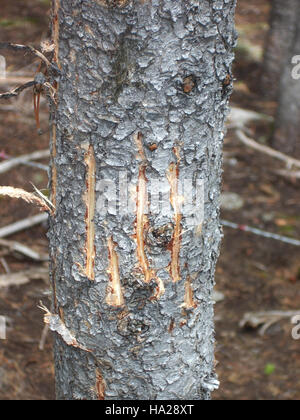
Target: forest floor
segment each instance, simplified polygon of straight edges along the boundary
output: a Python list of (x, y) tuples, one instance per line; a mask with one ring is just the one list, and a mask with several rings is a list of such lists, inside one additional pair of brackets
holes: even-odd
[[(288, 318), (274, 325), (262, 336), (255, 330), (240, 329), (239, 324), (245, 313), (274, 310), (289, 311), (300, 309), (300, 268), (298, 248), (280, 242), (225, 228), (221, 257), (217, 269), (217, 291), (223, 294), (225, 298), (216, 304), (217, 368), (222, 387), (213, 395), (216, 400), (300, 400), (300, 342), (293, 340), (291, 335), (292, 325)], [(0, 400), (48, 400), (54, 398), (54, 374), (51, 336), (47, 339), (44, 351), (40, 351), (38, 347), (43, 329), (42, 312), (36, 307), (41, 299), (47, 307), (49, 300), (49, 285), (43, 280), (34, 280), (30, 283), (17, 287), (3, 288), (0, 283), (0, 315), (6, 316), (8, 321), (8, 339), (0, 342)], [(233, 131), (229, 131), (225, 143), (224, 182), (223, 189), (225, 193), (235, 193), (240, 197), (242, 204), (238, 210), (223, 210), (222, 218), (241, 224), (246, 224), (300, 239), (300, 223), (299, 182), (280, 177), (274, 172), (283, 166), (273, 159), (245, 147), (237, 139)], [(258, 85), (261, 64), (260, 57), (268, 28), (269, 0), (238, 0), (237, 25), (240, 35), (240, 41), (235, 68), (236, 87), (232, 99), (233, 106), (273, 115), (277, 104), (266, 101)], [(42, 104), (41, 121), (45, 134), (39, 137), (36, 131), (31, 94), (27, 92), (16, 100), (0, 103), (0, 150), (12, 157), (48, 148), (49, 140), (47, 129), (47, 105)], [(7, 2), (1, 6), (0, 29), (0, 39), (11, 42), (39, 45), (47, 36), (49, 0), (20, 0)], [(47, 174), (39, 169), (26, 166), (21, 166), (1, 175), (1, 185), (9, 185), (30, 190), (32, 181), (39, 189), (47, 188)], [(1, 198), (0, 203), (0, 228), (36, 213), (32, 206)], [(33, 63), (31, 57), (5, 52), (8, 71), (13, 73), (14, 78), (31, 78), (37, 67), (37, 62)], [(47, 252), (46, 226), (38, 226), (9, 238), (28, 245), (40, 252)], [(11, 255), (5, 255), (5, 261), (12, 273), (40, 267), (41, 263), (36, 263)], [(249, 127), (253, 138), (267, 144), (271, 129), (267, 123)], [(0, 91), (14, 87), (0, 84)], [(0, 264), (0, 275), (5, 273), (5, 268)], [(0, 259), (4, 255), (0, 246)]]

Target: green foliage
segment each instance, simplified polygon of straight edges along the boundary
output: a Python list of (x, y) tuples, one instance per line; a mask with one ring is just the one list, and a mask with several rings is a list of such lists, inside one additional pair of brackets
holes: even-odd
[(276, 366), (273, 364), (270, 363), (266, 365), (264, 371), (265, 375), (269, 376), (275, 373), (276, 369)]

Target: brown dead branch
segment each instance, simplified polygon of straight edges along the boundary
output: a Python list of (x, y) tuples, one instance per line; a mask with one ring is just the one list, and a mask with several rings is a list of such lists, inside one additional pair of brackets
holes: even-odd
[(8, 92), (7, 92), (0, 94), (0, 99), (10, 99), (16, 97), (25, 90), (36, 85), (36, 82), (34, 81), (30, 81), (26, 83)]
[(0, 189), (0, 196), (7, 196), (11, 198), (21, 199), (28, 203), (38, 205), (42, 210), (51, 212), (52, 211), (45, 200), (40, 197), (39, 197), (32, 193), (30, 193), (22, 189), (6, 186), (1, 186)]
[(52, 67), (52, 65), (50, 62), (42, 53), (31, 46), (27, 46), (18, 44), (14, 44), (5, 42), (1, 42), (3, 43), (0, 43), (0, 50), (3, 49), (7, 49), (15, 51), (20, 51), (26, 53), (30, 53), (39, 58), (48, 66), (46, 67)]

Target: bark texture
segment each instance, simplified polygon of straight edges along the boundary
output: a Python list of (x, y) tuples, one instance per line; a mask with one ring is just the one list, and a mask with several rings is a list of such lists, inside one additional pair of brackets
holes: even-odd
[(296, 11), (300, 0), (273, 0), (270, 19), (270, 28), (266, 43), (265, 53), (263, 65), (261, 85), (265, 96), (272, 100), (277, 100), (279, 93), (281, 76), (290, 57), (290, 49), (294, 41), (295, 29), (298, 19)]
[[(283, 152), (297, 158), (300, 158), (300, 73), (299, 69), (300, 57), (300, 4), (298, 0), (296, 5), (291, 11), (295, 18), (295, 23), (290, 29), (292, 36), (292, 42), (286, 47), (287, 55), (284, 67), (281, 74), (279, 94), (279, 101), (277, 113), (275, 121), (275, 128), (273, 142), (274, 147)], [(293, 58), (298, 57), (296, 62)], [(283, 9), (287, 6), (283, 4)]]
[[(53, 127), (52, 140), (52, 199), (56, 206), (49, 233), (54, 297), (55, 350), (57, 398), (65, 399), (209, 399), (216, 382), (214, 370), (214, 333), (212, 292), (221, 236), (219, 207), (224, 119), (227, 113), (233, 48), (236, 38), (234, 27), (235, 0), (118, 0), (53, 0), (53, 37), (56, 45), (55, 58), (61, 73), (54, 85), (57, 90), (57, 98), (52, 110)], [(135, 213), (120, 216), (112, 211), (106, 215), (97, 210), (97, 203), (101, 197), (97, 186), (100, 179), (115, 180), (118, 192), (124, 192), (119, 177), (125, 171), (135, 189), (137, 205)], [(205, 217), (202, 225), (191, 228), (179, 211), (178, 179), (203, 179), (205, 190)], [(145, 213), (148, 179), (167, 179), (172, 210), (168, 216), (155, 212)]]

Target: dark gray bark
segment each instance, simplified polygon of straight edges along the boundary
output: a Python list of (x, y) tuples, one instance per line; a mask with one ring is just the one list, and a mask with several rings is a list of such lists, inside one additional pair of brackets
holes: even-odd
[[(234, 18), (235, 0), (137, 0), (131, 1), (53, 0), (53, 36), (56, 44), (55, 55), (61, 74), (57, 84), (57, 99), (52, 110), (53, 127), (52, 144), (52, 199), (57, 208), (49, 231), (54, 296), (53, 313), (48, 319), (53, 330), (59, 330), (55, 337), (56, 382), (58, 399), (208, 399), (216, 384), (214, 369), (214, 332), (212, 292), (221, 236), (219, 206), (224, 120), (227, 112), (231, 83), (232, 49), (235, 43)], [(125, 172), (134, 189), (138, 209), (125, 215), (99, 212), (98, 205), (101, 198), (99, 182), (102, 178), (114, 181), (122, 194), (123, 186), (118, 183), (120, 174)], [(179, 214), (180, 201), (177, 179), (203, 179), (205, 195), (203, 224), (191, 227), (187, 219)], [(166, 180), (168, 200), (172, 205), (169, 214), (152, 212), (144, 216), (145, 197), (150, 179)]]
[(273, 146), (279, 150), (296, 158), (300, 158), (300, 70), (299, 66), (300, 62), (300, 4), (299, 1), (293, 11), (296, 19), (296, 23), (291, 29), (293, 35), (291, 44), (289, 48), (287, 47), (288, 56), (281, 76), (279, 95), (279, 101), (275, 123), (275, 128), (273, 140)]
[(273, 0), (270, 21), (270, 28), (266, 43), (265, 53), (262, 71), (262, 76), (261, 85), (264, 96), (272, 100), (277, 100), (278, 98), (281, 77), (290, 55), (290, 49), (294, 39), (295, 30), (295, 26), (297, 23), (297, 15), (296, 10), (300, 0)]

